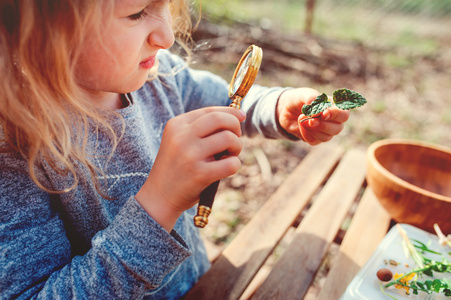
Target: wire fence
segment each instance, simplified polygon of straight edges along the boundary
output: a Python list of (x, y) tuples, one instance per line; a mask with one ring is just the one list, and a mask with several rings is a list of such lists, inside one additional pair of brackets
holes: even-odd
[[(415, 0), (304, 0), (300, 2), (295, 0), (280, 0), (279, 6), (291, 6), (291, 10), (297, 11), (299, 24), (297, 29), (294, 29), (294, 33), (310, 33), (318, 36), (340, 40), (352, 40), (362, 42), (365, 46), (380, 50), (397, 51), (402, 56), (419, 56), (424, 57), (444, 54), (448, 57), (447, 52), (451, 52), (451, 0), (437, 0), (433, 1)], [(288, 20), (282, 15), (273, 20), (283, 27)], [(397, 56), (397, 63), (401, 63), (402, 57)]]
[[(207, 14), (214, 22), (259, 21), (261, 22), (255, 25), (267, 28), (274, 26), (292, 34), (310, 32), (315, 35), (328, 38), (363, 41), (366, 45), (383, 47), (402, 46), (418, 47), (417, 52), (427, 53), (440, 46), (434, 39), (447, 40), (451, 39), (451, 0), (300, 0), (236, 0), (210, 0), (202, 4)], [(418, 44), (419, 39), (423, 40)]]
[[(433, 1), (413, 0), (305, 0), (307, 12), (305, 13), (308, 17), (308, 2), (315, 2), (314, 10), (313, 33), (319, 33), (323, 35), (336, 34), (340, 38), (361, 40), (371, 45), (379, 44), (387, 46), (398, 45), (415, 45), (419, 39), (424, 40), (418, 45), (424, 51), (431, 51), (423, 48), (434, 48), (431, 38), (447, 39), (451, 41), (451, 0), (437, 0)], [(322, 16), (328, 19), (333, 19), (333, 22), (326, 22)], [(341, 28), (341, 33), (335, 33)]]
[(329, 4), (338, 6), (343, 5), (349, 5), (347, 6), (358, 5), (372, 9), (369, 11), (380, 11), (388, 13), (397, 13), (408, 14), (417, 16), (418, 15), (433, 17), (442, 17), (451, 16), (451, 0), (436, 0), (432, 1), (424, 0), (373, 0), (367, 0), (324, 0), (326, 1), (321, 1)]

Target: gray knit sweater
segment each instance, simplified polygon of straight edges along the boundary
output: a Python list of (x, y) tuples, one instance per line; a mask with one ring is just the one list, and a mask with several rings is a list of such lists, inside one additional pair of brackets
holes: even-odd
[[(229, 105), (226, 81), (207, 72), (185, 68), (172, 75), (167, 75), (184, 65), (182, 60), (166, 51), (159, 51), (160, 77), (147, 83), (138, 91), (131, 93), (132, 104), (119, 112), (125, 122), (125, 135), (107, 166), (107, 159), (110, 149), (107, 137), (101, 134), (90, 136), (89, 148), (96, 164), (107, 174), (99, 179), (107, 181), (108, 193), (113, 199), (104, 199), (98, 194), (90, 180), (82, 180), (75, 192), (64, 194), (49, 194), (39, 189), (30, 178), (27, 169), (27, 164), (19, 154), (0, 154), (0, 299), (16, 298), (98, 299), (173, 299), (183, 296), (205, 272), (209, 266), (198, 230), (193, 225), (194, 208), (183, 213), (170, 235), (152, 219), (135, 200), (134, 196), (146, 180), (158, 150), (166, 122), (172, 117), (197, 108), (214, 105)], [(282, 88), (265, 88), (256, 86), (243, 101), (243, 108), (248, 116), (243, 125), (244, 134), (251, 136), (259, 133), (270, 138), (284, 137), (275, 119), (275, 107)], [(50, 187), (56, 189), (67, 188), (72, 182), (70, 178), (58, 174), (43, 161), (38, 171), (40, 180)], [(120, 119), (111, 120), (112, 126), (119, 131), (122, 125)], [(86, 170), (80, 165), (79, 171), (88, 179)]]

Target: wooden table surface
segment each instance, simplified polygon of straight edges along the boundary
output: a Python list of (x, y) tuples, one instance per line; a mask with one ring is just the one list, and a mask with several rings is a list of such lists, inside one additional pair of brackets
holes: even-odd
[[(336, 256), (316, 299), (332, 300), (339, 299), (352, 279), (369, 258), (389, 229), (390, 219), (388, 215), (378, 202), (365, 179), (365, 150), (350, 149), (346, 151), (339, 147), (329, 144), (313, 147), (310, 152), (244, 228), (214, 262), (211, 268), (200, 280), (187, 295), (187, 299), (303, 299), (312, 283), (331, 245), (339, 232), (345, 233)], [(289, 233), (292, 242), (284, 250), (280, 258), (269, 267), (266, 262), (280, 242)], [(344, 222), (350, 226), (343, 226)]]

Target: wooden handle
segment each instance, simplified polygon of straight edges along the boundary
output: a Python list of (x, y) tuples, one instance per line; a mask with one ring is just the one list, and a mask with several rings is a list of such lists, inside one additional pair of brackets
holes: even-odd
[(219, 184), (219, 180), (211, 184), (201, 193), (198, 207), (197, 214), (194, 218), (194, 223), (196, 227), (203, 228), (208, 224), (208, 216), (210, 215), (212, 206), (213, 204), (215, 195), (217, 191)]

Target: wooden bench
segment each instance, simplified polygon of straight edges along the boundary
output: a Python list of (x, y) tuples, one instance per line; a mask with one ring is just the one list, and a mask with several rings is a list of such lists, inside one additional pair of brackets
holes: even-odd
[[(185, 299), (303, 299), (312, 283), (334, 239), (341, 243), (337, 254), (316, 299), (339, 299), (354, 276), (365, 263), (389, 229), (390, 219), (388, 215), (378, 202), (370, 188), (366, 186), (365, 175), (365, 150), (346, 150), (328, 143), (313, 148), (265, 204), (213, 263), (212, 267), (200, 280), (187, 295)], [(291, 235), (291, 242), (277, 261), (271, 267), (266, 262), (280, 242), (287, 235)], [(338, 239), (339, 233), (344, 234), (344, 239)], [(344, 221), (350, 225), (343, 228)]]

